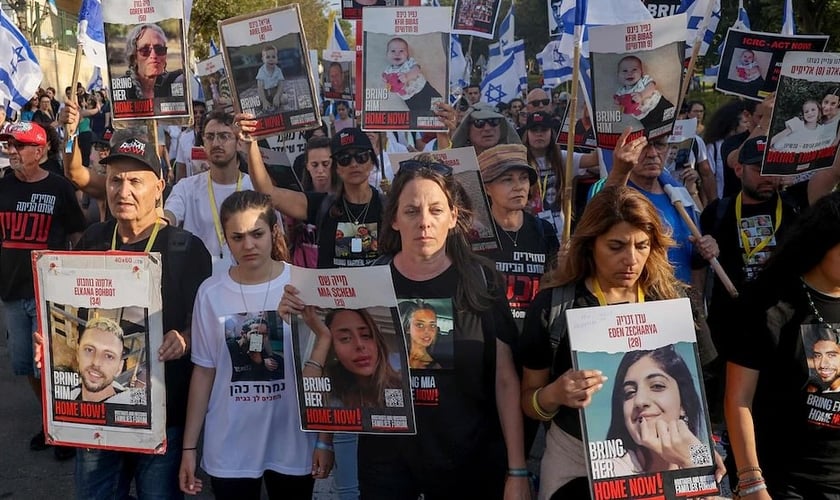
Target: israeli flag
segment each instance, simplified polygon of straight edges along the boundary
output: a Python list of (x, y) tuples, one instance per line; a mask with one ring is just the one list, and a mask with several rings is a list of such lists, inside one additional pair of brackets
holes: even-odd
[(107, 63), (105, 46), (104, 27), (102, 13), (102, 6), (100, 0), (83, 0), (79, 14), (78, 40), (84, 51), (84, 53), (93, 66), (102, 68), (107, 67)]
[(340, 26), (337, 16), (333, 13), (332, 15), (333, 19), (333, 26), (328, 36), (326, 49), (332, 51), (347, 51), (351, 50), (348, 42)]
[(86, 88), (87, 92), (90, 93), (97, 90), (101, 90), (103, 87), (103, 80), (100, 67), (96, 66)]
[(516, 66), (515, 55), (512, 53), (501, 59), (501, 63), (494, 67), (488, 66), (488, 70), (480, 85), (481, 95), (484, 101), (490, 104), (506, 103), (515, 97), (519, 97), (520, 79), (515, 70)]
[(42, 80), (43, 76), (39, 63), (29, 44), (14, 22), (1, 8), (0, 10), (0, 64), (0, 103), (3, 107), (7, 105), (16, 111), (22, 109), (36, 93)]
[(565, 56), (560, 49), (560, 39), (550, 40), (541, 53), (537, 53), (537, 60), (541, 68), (545, 85), (553, 87), (572, 78), (573, 70), (570, 57)]
[(733, 27), (749, 31), (751, 28), (750, 21), (746, 10), (743, 5), (743, 0), (739, 0), (739, 4), (738, 15), (737, 19), (733, 26)]
[(460, 40), (458, 34), (452, 34), (450, 40), (450, 89), (463, 89), (469, 82), (469, 63), (464, 56)]
[(219, 54), (219, 50), (213, 39), (211, 37), (209, 44), (209, 54), (211, 57)]
[[(721, 5), (720, 0), (682, 0), (681, 6), (676, 13), (686, 13), (687, 19), (686, 54), (686, 58), (691, 56), (693, 49), (693, 45), (699, 36), (701, 45), (699, 50), (698, 55), (703, 56), (708, 52), (708, 49), (713, 40), (716, 31), (721, 18)], [(711, 14), (706, 24), (703, 19), (711, 6)]]
[(792, 36), (796, 34), (795, 22), (792, 4), (792, 0), (785, 0), (783, 12), (783, 20), (781, 34), (785, 35)]

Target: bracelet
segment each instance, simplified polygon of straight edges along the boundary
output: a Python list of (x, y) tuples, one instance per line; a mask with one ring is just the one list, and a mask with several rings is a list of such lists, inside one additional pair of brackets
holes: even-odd
[(743, 474), (750, 472), (755, 472), (759, 474), (759, 477), (762, 473), (762, 469), (760, 467), (756, 466), (749, 466), (737, 470), (737, 475), (740, 476)]
[(198, 449), (195, 447), (186, 447), (181, 449), (183, 450), (181, 451), (194, 451)]
[(753, 494), (763, 490), (767, 489), (766, 483), (762, 482), (758, 484), (744, 489), (739, 487), (735, 493), (737, 494), (739, 498)]
[(538, 401), (538, 395), (540, 391), (544, 388), (544, 386), (535, 390), (532, 396), (532, 406), (535, 412), (540, 419), (544, 421), (549, 421), (553, 419), (555, 415), (559, 412), (559, 409), (552, 412), (546, 412), (540, 405)]
[(324, 370), (324, 366), (320, 363), (310, 358), (303, 364), (306, 366), (311, 366), (315, 368), (319, 369), (323, 371)]
[(761, 476), (754, 476), (747, 478), (739, 479), (738, 484), (748, 486), (752, 484), (756, 484), (764, 481), (764, 478)]
[(525, 468), (508, 468), (507, 475), (511, 477), (530, 477), (530, 472)]
[(334, 446), (331, 444), (326, 443), (321, 441), (316, 441), (315, 446), (316, 449), (326, 450), (332, 452), (334, 452)]

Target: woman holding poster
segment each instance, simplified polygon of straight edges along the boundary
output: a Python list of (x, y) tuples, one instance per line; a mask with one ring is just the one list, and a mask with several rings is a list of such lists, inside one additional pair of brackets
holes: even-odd
[[(260, 499), (263, 480), (270, 498), (311, 498), (315, 478), (324, 478), (329, 474), (333, 461), (331, 436), (321, 436), (316, 444), (315, 435), (302, 432), (296, 400), (293, 365), (283, 354), (292, 352), (291, 333), (273, 311), (284, 285), (289, 281), (290, 271), (283, 261), (288, 255), (277, 217), (268, 196), (248, 190), (234, 193), (221, 204), (220, 219), (227, 244), (238, 264), (204, 282), (199, 289), (195, 302), (192, 329), (192, 360), (195, 365), (190, 385), (183, 453), (179, 476), (181, 491), (194, 496), (203, 490), (202, 480), (196, 478), (197, 448), (202, 427), (206, 425), (201, 466), (211, 477), (212, 490), (217, 498)], [(250, 325), (259, 325), (244, 347), (252, 358), (244, 365), (238, 363), (228, 347), (228, 331), (237, 333)], [(268, 365), (265, 351), (277, 353)], [(264, 369), (254, 370), (252, 360)]]
[[(586, 450), (582, 440), (579, 410), (590, 405), (594, 393), (602, 388), (607, 379), (600, 370), (585, 367), (579, 370), (573, 369), (568, 335), (562, 335), (556, 348), (552, 348), (552, 334), (559, 326), (545, 324), (554, 305), (553, 294), (558, 293), (564, 308), (596, 307), (619, 303), (629, 303), (678, 298), (684, 295), (684, 286), (675, 278), (673, 267), (668, 260), (667, 251), (674, 243), (653, 204), (637, 190), (624, 187), (611, 187), (602, 191), (591, 200), (568, 244), (567, 255), (561, 264), (543, 277), (542, 288), (527, 310), (520, 347), (524, 367), (520, 405), (527, 416), (552, 423), (546, 437), (546, 449), (542, 460), (540, 498), (588, 498), (590, 489), (587, 479)], [(666, 435), (659, 432), (647, 438), (651, 446), (666, 447)], [(562, 312), (556, 320), (566, 321)], [(717, 474), (723, 476), (722, 463)], [(565, 332), (565, 323), (559, 327)]]

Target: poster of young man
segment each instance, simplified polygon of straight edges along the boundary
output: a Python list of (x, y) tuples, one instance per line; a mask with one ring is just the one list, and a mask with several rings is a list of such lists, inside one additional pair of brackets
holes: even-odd
[(452, 29), (452, 33), (476, 36), (482, 38), (491, 39), (495, 39), (495, 28), (500, 6), (500, 0), (456, 0), (454, 8), (455, 12)]
[(716, 87), (719, 91), (755, 100), (762, 100), (777, 88), (783, 59), (788, 52), (821, 52), (825, 50), (829, 37), (825, 35), (783, 35), (776, 33), (753, 32), (729, 28), (723, 47)]
[[(548, 3), (548, 15), (549, 37), (559, 37), (563, 35), (564, 28), (564, 24), (562, 16), (563, 12), (562, 4), (564, 0), (550, 0)], [(565, 0), (568, 1), (572, 0)]]
[[(712, 496), (719, 492), (714, 474), (713, 443), (689, 299), (680, 299), (566, 310), (574, 369), (599, 369), (609, 378), (602, 388), (593, 394), (591, 403), (582, 410), (583, 437), (587, 452), (587, 464), (593, 498), (607, 498), (603, 492), (610, 492), (609, 498), (642, 498), (650, 496), (669, 498)], [(657, 430), (666, 426), (680, 437), (673, 439), (661, 435)]]
[(244, 15), (219, 22), (219, 30), (227, 73), (232, 79), (231, 91), (235, 110), (253, 114), (258, 121), (256, 137), (272, 136), (279, 133), (312, 128), (320, 124), (320, 112), (315, 84), (310, 67), (309, 54), (301, 22), (298, 3), (285, 7)]
[(299, 403), (302, 427), (304, 431), (337, 431), (379, 434), (415, 434), (415, 427), (406, 346), (389, 266), (334, 269), (309, 269), (291, 266), (291, 284), (300, 291), (299, 297), (307, 306), (304, 312), (291, 319)]
[[(433, 151), (428, 153), (442, 166), (452, 168), (452, 173), (464, 189), (471, 205), (472, 215), (472, 227), (469, 234), (469, 238), (473, 251), (494, 251), (500, 248), (499, 236), (496, 232), (496, 226), (493, 221), (485, 188), (480, 175), (480, 170), (474, 148), (469, 147)], [(396, 175), (403, 162), (413, 162), (418, 153), (388, 153), (388, 157)], [(408, 163), (409, 168), (413, 165)]]
[(840, 54), (817, 52), (790, 52), (785, 55), (782, 65), (776, 99), (771, 118), (768, 143), (765, 149), (762, 167), (762, 175), (796, 175), (832, 166), (837, 151), (840, 114), (836, 105), (840, 91)]
[(72, 252), (33, 252), (39, 329), (44, 337), (42, 369), (44, 426), (51, 444), (161, 454), (166, 451), (163, 364), (157, 361), (157, 353), (163, 338), (160, 289), (161, 271), (159, 254)]
[(329, 99), (336, 99), (348, 101), (353, 101), (355, 94), (356, 51), (346, 51), (324, 50), (322, 53), (322, 59), (321, 63), (324, 69), (322, 83), (322, 90), (324, 98)]
[[(592, 111), (587, 92), (581, 87), (578, 93), (575, 117), (574, 136), (574, 150), (577, 152), (588, 152), (597, 147), (597, 142), (595, 129), (595, 125), (592, 119)], [(567, 106), (559, 133), (556, 141), (563, 150), (567, 150), (568, 140), (568, 135), (570, 127), (569, 121), (570, 117), (569, 106)]]
[(680, 15), (623, 25), (601, 26), (590, 29), (590, 54), (592, 67), (593, 103), (598, 148), (614, 149), (619, 136), (628, 126), (634, 132), (628, 140), (644, 135), (651, 138), (669, 135), (676, 117), (676, 104), (679, 99), (682, 79), (685, 31), (685, 15)]
[(444, 102), (448, 93), (451, 7), (406, 7), (365, 9), (363, 15), (363, 88), (361, 129), (373, 131), (402, 130), (427, 131), (446, 131), (445, 125), (435, 114), (438, 103)]
[(189, 117), (191, 112), (190, 80), (187, 71), (183, 3), (160, 0), (110, 0), (102, 3), (102, 14), (111, 90), (113, 119), (160, 118)]
[(220, 53), (205, 60), (196, 63), (196, 73), (206, 98), (205, 103), (209, 112), (215, 110), (221, 110), (229, 113), (233, 113), (233, 104), (229, 80), (224, 65), (224, 59)]

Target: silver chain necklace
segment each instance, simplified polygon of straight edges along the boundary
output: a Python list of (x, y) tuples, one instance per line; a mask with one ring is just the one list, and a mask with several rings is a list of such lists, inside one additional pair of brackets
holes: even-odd
[(238, 272), (240, 280), (237, 282), (239, 286), (241, 296), (245, 310), (244, 312), (258, 312), (262, 313), (266, 310), (267, 300), (270, 293), (272, 282), (273, 281), (272, 277), (274, 264), (272, 263), (271, 269), (269, 273), (265, 295), (262, 308), (258, 311), (251, 311), (246, 300), (242, 283), (241, 271)]
[(802, 283), (806, 296), (807, 300), (812, 311), (817, 320), (823, 328), (832, 333), (836, 335), (840, 333), (840, 327), (834, 327), (823, 318), (816, 306), (814, 302), (808, 286), (806, 282), (802, 279)]
[(360, 221), (364, 223), (370, 204), (372, 200), (372, 195), (371, 197), (358, 217), (350, 211), (346, 198), (342, 198), (343, 203), (345, 211), (349, 217), (355, 225), (359, 225)]
[[(519, 233), (522, 228), (522, 225), (518, 230), (513, 231), (509, 231), (505, 229), (494, 220), (494, 224), (495, 222), (497, 228), (508, 237), (513, 244), (514, 248), (518, 246), (518, 239)], [(511, 232), (515, 235), (511, 237)], [(523, 224), (524, 227), (524, 221)]]

